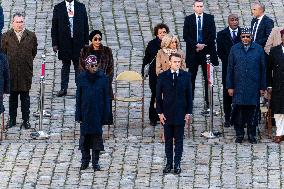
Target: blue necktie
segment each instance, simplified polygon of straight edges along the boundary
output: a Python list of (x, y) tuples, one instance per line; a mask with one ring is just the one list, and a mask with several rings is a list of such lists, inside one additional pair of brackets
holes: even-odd
[(236, 31), (234, 30), (232, 31), (233, 35), (233, 42), (236, 43)]
[(202, 39), (203, 41), (202, 37), (202, 33), (201, 20), (201, 16), (198, 16), (198, 37), (197, 41), (198, 43), (202, 43)]

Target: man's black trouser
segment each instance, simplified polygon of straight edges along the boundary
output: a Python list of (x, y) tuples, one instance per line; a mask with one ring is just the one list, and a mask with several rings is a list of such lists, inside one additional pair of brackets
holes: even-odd
[(231, 108), (232, 102), (232, 98), (233, 97), (229, 96), (228, 92), (228, 88), (227, 90), (225, 84), (223, 84), (223, 108), (225, 116), (225, 121), (229, 121), (230, 120), (231, 112), (232, 106)]
[(151, 91), (151, 97), (149, 109), (149, 120), (153, 123), (155, 123), (160, 120), (159, 119), (155, 106), (156, 96), (156, 90), (157, 80), (157, 76), (155, 74), (151, 74), (150, 76), (149, 74), (149, 84)]
[(30, 108), (30, 100), (29, 91), (25, 92), (21, 91), (12, 91), (10, 92), (9, 103), (9, 115), (11, 120), (16, 120), (17, 115), (18, 101), (18, 97), (20, 94), (21, 106), (22, 118), (24, 121), (28, 121), (29, 120)]
[(196, 54), (197, 64), (191, 67), (189, 71), (191, 72), (192, 91), (192, 96), (194, 100), (195, 83), (196, 78), (199, 66), (200, 65), (201, 65), (203, 76), (204, 81), (205, 93), (204, 99), (207, 107), (208, 106), (209, 106), (208, 90), (208, 86), (207, 71), (207, 65), (204, 61), (201, 56), (203, 56), (202, 55), (198, 53)]
[[(67, 90), (68, 88), (69, 78), (71, 62), (71, 58), (70, 60), (62, 60), (62, 64), (61, 77), (61, 90)], [(75, 73), (75, 81), (77, 84), (76, 80), (77, 82), (77, 77), (79, 73), (79, 58), (75, 58), (73, 59), (72, 60), (73, 64)]]
[(253, 105), (234, 105), (234, 109), (235, 115), (233, 123), (234, 123), (234, 127), (236, 132), (236, 136), (242, 138), (243, 138), (245, 133), (244, 130), (244, 125), (247, 124), (247, 133), (249, 137), (256, 137), (256, 126), (257, 121), (254, 120), (257, 119), (258, 110), (257, 106)]
[(174, 150), (175, 154), (174, 161), (175, 164), (180, 164), (181, 159), (183, 151), (183, 143), (184, 129), (184, 125), (171, 125), (165, 124), (164, 127), (165, 148), (165, 151), (167, 160), (167, 164), (172, 165), (173, 161), (173, 138), (175, 147)]

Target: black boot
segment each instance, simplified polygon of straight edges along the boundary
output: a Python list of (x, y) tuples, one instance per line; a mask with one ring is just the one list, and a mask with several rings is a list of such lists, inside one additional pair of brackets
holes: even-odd
[(180, 174), (181, 172), (181, 170), (180, 163), (178, 163), (174, 165), (174, 173), (176, 174)]
[(6, 128), (6, 129), (16, 126), (16, 118), (11, 118), (7, 121)]
[(167, 174), (165, 173), (170, 173), (172, 168), (173, 168), (172, 164), (168, 164), (168, 162), (163, 170), (163, 173)]
[(94, 171), (100, 171), (101, 170), (100, 166), (98, 162), (99, 162), (99, 158), (100, 152), (99, 150), (95, 150), (91, 153), (93, 153), (92, 161), (93, 160), (92, 162)]
[(21, 128), (24, 127), (26, 129), (30, 129), (31, 127), (30, 122), (29, 124), (29, 120), (24, 120), (21, 126)]
[(83, 164), (82, 162), (80, 169), (80, 170), (84, 170), (88, 168), (89, 165), (87, 164)]

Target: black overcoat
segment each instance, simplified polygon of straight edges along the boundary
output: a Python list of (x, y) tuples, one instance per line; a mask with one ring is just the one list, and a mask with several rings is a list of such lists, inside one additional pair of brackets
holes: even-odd
[(270, 59), (268, 69), (268, 82), (269, 86), (272, 86), (272, 98), (271, 103), (272, 109), (275, 114), (284, 114), (284, 54), (282, 49), (282, 45), (278, 45), (278, 46), (271, 48), (271, 50), (269, 56)]
[(37, 44), (38, 46), (37, 39), (35, 33), (25, 29), (22, 35), (21, 41), (19, 42), (17, 37), (13, 29), (11, 29), (4, 33), (2, 37), (2, 42), (1, 44), (3, 52), (6, 54), (8, 61), (10, 73), (10, 87), (11, 91), (19, 91), (26, 92), (30, 90), (31, 88), (33, 73), (33, 61), (37, 53)]
[(98, 70), (95, 74), (91, 74), (87, 71), (83, 71), (78, 77), (78, 82), (76, 94), (76, 105), (75, 120), (82, 122), (80, 129), (82, 135), (90, 134), (94, 134), (98, 135), (102, 134), (102, 126), (105, 121), (109, 118), (110, 110), (110, 102), (108, 82), (108, 77), (104, 74), (102, 70)]
[(157, 82), (157, 90), (156, 103), (158, 115), (159, 114), (163, 113), (166, 119), (166, 124), (175, 125), (183, 125), (185, 121), (185, 114), (192, 114), (192, 96), (191, 77), (190, 73), (186, 72), (187, 71), (180, 70), (177, 78), (177, 83), (175, 87), (173, 84), (173, 75), (170, 69), (166, 71), (159, 74)]
[[(196, 18), (195, 14), (191, 14), (191, 15), (185, 17), (184, 25), (183, 30), (183, 38), (186, 43), (186, 64), (189, 69), (190, 70), (195, 67), (199, 64), (199, 63), (196, 58), (197, 54), (196, 50), (197, 40), (197, 33)], [(209, 14), (203, 13), (203, 30), (202, 28), (203, 43), (206, 45), (202, 51), (200, 52), (203, 60), (204, 61), (201, 62), (206, 63), (206, 54), (210, 54), (211, 58), (211, 62), (216, 66), (219, 64), (217, 55), (216, 50), (215, 40), (216, 38), (216, 28), (214, 18), (214, 16)]]
[(6, 56), (2, 53), (0, 53), (0, 113), (4, 112), (5, 108), (4, 110), (3, 101), (3, 97), (4, 93), (7, 94), (10, 92), (10, 85), (9, 70), (7, 61)]
[(75, 0), (74, 3), (74, 7), (73, 30), (73, 40), (71, 40), (71, 33), (69, 25), (69, 20), (65, 0), (55, 6), (53, 11), (52, 24), (51, 32), (52, 42), (52, 46), (58, 46), (58, 59), (63, 60), (78, 59), (80, 55), (80, 51), (85, 45), (89, 43), (89, 39), (88, 38), (89, 32), (88, 19), (86, 10), (85, 5)]

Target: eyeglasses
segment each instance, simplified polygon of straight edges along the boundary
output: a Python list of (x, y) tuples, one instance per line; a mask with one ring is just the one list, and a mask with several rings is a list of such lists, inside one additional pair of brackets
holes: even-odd
[(101, 41), (102, 39), (103, 38), (99, 38), (95, 37), (94, 40), (95, 41)]
[(241, 38), (251, 38), (251, 36), (249, 35), (242, 35)]
[(98, 67), (98, 64), (90, 64), (90, 66), (91, 68)]

